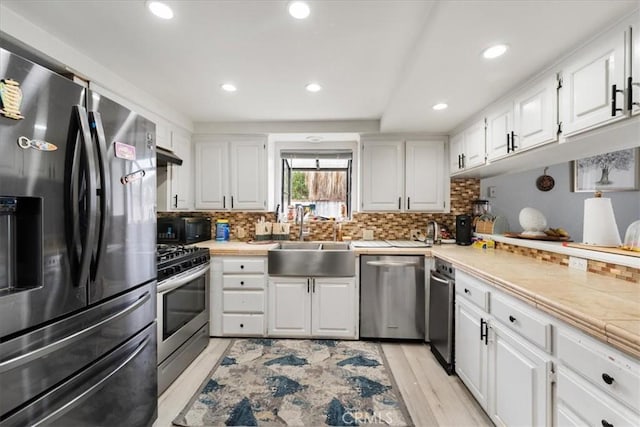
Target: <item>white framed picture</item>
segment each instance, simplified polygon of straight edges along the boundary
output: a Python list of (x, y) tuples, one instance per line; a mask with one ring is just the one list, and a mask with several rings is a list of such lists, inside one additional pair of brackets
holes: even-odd
[(640, 183), (639, 161), (640, 147), (611, 152), (576, 160), (572, 162), (573, 175), (573, 182), (572, 191), (576, 192), (611, 191), (636, 191), (640, 189), (639, 181)]

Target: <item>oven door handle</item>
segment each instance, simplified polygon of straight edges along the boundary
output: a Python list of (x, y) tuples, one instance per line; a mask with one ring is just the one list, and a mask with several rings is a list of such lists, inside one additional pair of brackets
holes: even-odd
[(157, 285), (157, 290), (158, 294), (164, 294), (170, 291), (180, 287), (206, 273), (209, 268), (209, 264), (207, 263), (190, 272), (192, 270), (188, 270), (189, 274), (184, 276), (176, 276), (168, 279), (161, 284)]

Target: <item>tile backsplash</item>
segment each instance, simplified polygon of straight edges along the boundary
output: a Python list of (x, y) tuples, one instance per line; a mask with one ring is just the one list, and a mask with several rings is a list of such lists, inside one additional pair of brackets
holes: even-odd
[[(480, 184), (479, 179), (470, 179), (452, 179), (450, 187), (450, 213), (388, 213), (354, 212), (352, 220), (342, 222), (342, 228), (343, 236), (350, 237), (355, 240), (362, 239), (362, 230), (373, 230), (375, 240), (386, 239), (409, 239), (411, 230), (416, 229), (425, 231), (428, 220), (434, 220), (451, 231), (455, 231), (455, 215), (472, 212), (472, 201), (479, 198)], [(228, 219), (230, 226), (230, 239), (247, 241), (255, 238), (255, 224), (262, 217), (268, 222), (275, 222), (275, 214), (271, 212), (242, 212), (220, 211), (194, 211), (192, 212), (159, 212), (157, 216), (204, 216), (211, 217), (213, 229), (211, 236), (215, 236), (215, 220), (220, 219)], [(331, 221), (312, 221), (307, 224), (310, 233), (306, 240), (333, 240), (335, 223)], [(299, 227), (293, 223), (290, 229), (290, 239), (295, 240), (299, 232)], [(244, 237), (240, 235), (244, 230)]]

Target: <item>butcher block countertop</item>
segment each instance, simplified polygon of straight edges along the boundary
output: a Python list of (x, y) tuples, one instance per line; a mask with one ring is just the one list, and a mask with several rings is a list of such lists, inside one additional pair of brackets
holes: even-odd
[(277, 247), (278, 243), (269, 242), (267, 243), (261, 243), (259, 242), (251, 243), (236, 241), (219, 242), (215, 240), (208, 240), (210, 241), (200, 242), (195, 244), (196, 246), (208, 248), (212, 256), (220, 255), (225, 256), (266, 256), (269, 250)]
[[(453, 245), (441, 245), (430, 248), (357, 248), (353, 251), (358, 255), (365, 254), (412, 254), (437, 257), (452, 263), (455, 268), (481, 278), (500, 289), (541, 310), (572, 325), (589, 334), (633, 356), (640, 358), (640, 284), (582, 271), (501, 250), (483, 249)], [(264, 244), (237, 242), (223, 242), (209, 241), (196, 244), (210, 249), (212, 255), (267, 255), (270, 249), (277, 247), (277, 243)]]

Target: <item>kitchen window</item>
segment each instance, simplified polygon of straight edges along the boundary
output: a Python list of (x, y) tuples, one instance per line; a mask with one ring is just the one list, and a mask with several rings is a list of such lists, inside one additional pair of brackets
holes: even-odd
[(281, 187), (281, 205), (284, 213), (288, 206), (305, 205), (305, 214), (311, 217), (345, 219), (350, 218), (352, 206), (352, 166), (353, 156), (351, 150), (315, 150), (313, 151), (281, 151), (282, 168)]

